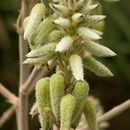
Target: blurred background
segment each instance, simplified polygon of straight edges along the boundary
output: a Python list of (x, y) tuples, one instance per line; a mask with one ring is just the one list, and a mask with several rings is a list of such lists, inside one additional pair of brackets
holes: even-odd
[[(114, 74), (114, 77), (110, 78), (100, 78), (96, 76), (88, 71), (85, 72), (86, 78), (90, 85), (91, 89), (90, 93), (100, 99), (105, 111), (107, 111), (113, 107), (121, 103), (130, 97), (130, 0), (121, 0), (118, 2), (113, 3), (100, 0), (103, 7), (103, 12), (107, 15), (103, 39), (101, 42), (105, 45), (110, 48), (117, 53), (117, 57), (112, 58), (99, 59), (108, 66)], [(0, 0), (0, 82), (7, 86), (9, 90), (13, 92), (17, 95), (18, 87), (19, 68), (18, 49), (18, 36), (15, 30), (14, 24), (16, 21), (19, 12), (20, 4), (20, 0)], [(129, 110), (115, 118), (110, 121), (110, 126), (105, 130), (116, 130), (114, 129), (123, 130), (130, 130), (130, 110)], [(16, 130), (16, 126), (15, 113), (5, 124), (0, 130)], [(0, 116), (10, 105), (0, 94)], [(38, 124), (37, 118), (30, 120), (30, 130), (36, 130)], [(30, 106), (34, 100), (34, 96), (33, 93), (30, 99)]]

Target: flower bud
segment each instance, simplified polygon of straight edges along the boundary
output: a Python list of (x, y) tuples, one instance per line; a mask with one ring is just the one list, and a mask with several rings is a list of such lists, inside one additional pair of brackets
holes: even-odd
[(99, 22), (104, 20), (106, 17), (105, 15), (93, 15), (91, 16), (86, 16), (86, 21), (88, 25), (93, 25)]
[(37, 34), (34, 39), (33, 43), (35, 44), (33, 45), (40, 46), (45, 43), (49, 34), (55, 27), (53, 23), (52, 22), (53, 18), (51, 17), (47, 17), (47, 18), (43, 20), (37, 29), (39, 30)]
[(83, 20), (84, 16), (82, 13), (76, 13), (72, 16), (72, 20), (77, 23), (81, 22)]
[(86, 118), (88, 126), (90, 130), (97, 130), (96, 116), (96, 113), (95, 108), (92, 102), (90, 102), (92, 101), (87, 99), (84, 106), (84, 114)]
[(64, 34), (62, 34), (64, 33), (58, 30), (54, 30), (49, 34), (48, 38), (48, 42), (55, 42), (59, 41)]
[(46, 44), (40, 47), (33, 50), (26, 55), (26, 56), (30, 58), (34, 58), (45, 55), (50, 54), (54, 54), (56, 46), (56, 43), (48, 43), (50, 44)]
[(25, 17), (23, 23), (23, 29), (25, 30), (27, 26), (27, 24), (29, 20), (29, 16), (27, 17)]
[(69, 9), (74, 11), (77, 7), (77, 3), (76, 0), (67, 0), (68, 6)]
[(48, 128), (49, 123), (48, 116), (45, 110), (46, 107), (50, 107), (50, 98), (49, 85), (50, 81), (49, 78), (43, 78), (39, 80), (36, 85), (36, 102), (38, 106), (39, 117), (42, 129), (45, 130), (49, 129)]
[(108, 77), (113, 76), (112, 72), (104, 65), (92, 57), (90, 56), (91, 57), (87, 57), (83, 59), (84, 67), (95, 73), (96, 75), (104, 77)]
[(85, 6), (89, 0), (79, 0), (77, 3), (77, 7), (80, 8)]
[(23, 64), (27, 64), (40, 65), (44, 65), (45, 64), (50, 60), (54, 58), (54, 54), (48, 54), (40, 57), (32, 58), (27, 58), (23, 63)]
[(76, 99), (76, 103), (73, 117), (72, 124), (73, 128), (76, 128), (77, 127), (82, 114), (86, 98), (88, 95), (89, 90), (89, 86), (87, 82), (85, 81), (80, 81), (76, 83), (73, 91), (72, 94), (75, 98)]
[(85, 27), (80, 27), (78, 30), (78, 34), (82, 37), (84, 38), (82, 39), (89, 40), (97, 40), (101, 39), (101, 37), (89, 28)]
[(69, 14), (69, 10), (66, 6), (55, 4), (50, 4), (51, 9), (56, 13), (58, 13), (56, 14), (63, 16), (61, 15), (66, 16)]
[(83, 8), (83, 12), (86, 14), (88, 14), (94, 11), (94, 9), (96, 9), (97, 8), (99, 4), (94, 4), (92, 5), (88, 5)]
[(68, 94), (62, 98), (60, 106), (60, 117), (61, 117), (60, 121), (61, 127), (60, 125), (60, 130), (69, 130), (70, 128), (71, 123), (72, 119), (73, 111), (74, 113), (75, 103), (75, 99), (72, 95)]
[(57, 121), (59, 120), (60, 114), (60, 106), (61, 98), (63, 97), (64, 93), (64, 79), (63, 75), (59, 74), (61, 73), (55, 73), (57, 74), (53, 74), (50, 79), (50, 93), (51, 103), (51, 107)]
[(69, 49), (71, 49), (69, 48), (73, 45), (73, 41), (72, 37), (68, 36), (66, 36), (62, 38), (61, 41), (57, 44), (56, 49), (55, 51), (58, 52), (64, 52), (68, 50)]
[(91, 29), (91, 30), (100, 36), (104, 35), (102, 34), (104, 33), (100, 31), (95, 29)]
[(27, 22), (26, 28), (24, 34), (24, 39), (29, 39), (27, 38), (31, 39), (34, 32), (40, 23), (43, 17), (45, 11), (45, 7), (44, 4), (40, 3), (39, 3), (37, 4), (33, 7), (33, 8), (29, 17), (28, 24)]
[(84, 75), (83, 70), (82, 60), (80, 56), (76, 54), (72, 55), (71, 54), (70, 61), (70, 65), (73, 75), (74, 76), (76, 80), (83, 80), (84, 79)]
[(96, 56), (103, 57), (107, 57), (116, 56), (116, 55), (113, 51), (106, 47), (95, 42), (91, 41), (88, 41), (83, 44), (85, 50), (89, 51), (90, 53)]
[(53, 23), (63, 28), (67, 28), (70, 27), (71, 22), (70, 21), (69, 19), (64, 19), (66, 18), (59, 17), (58, 19), (54, 20), (53, 19)]

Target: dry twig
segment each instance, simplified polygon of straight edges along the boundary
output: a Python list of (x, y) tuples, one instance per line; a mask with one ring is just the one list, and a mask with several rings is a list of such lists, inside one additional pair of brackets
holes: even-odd
[(7, 120), (12, 116), (16, 108), (16, 106), (12, 105), (14, 106), (11, 106), (8, 110), (4, 112), (0, 118), (0, 127), (2, 127)]
[(7, 99), (8, 99), (9, 102), (14, 105), (17, 106), (18, 102), (18, 98), (12, 93), (4, 86), (1, 84), (0, 85), (0, 93)]

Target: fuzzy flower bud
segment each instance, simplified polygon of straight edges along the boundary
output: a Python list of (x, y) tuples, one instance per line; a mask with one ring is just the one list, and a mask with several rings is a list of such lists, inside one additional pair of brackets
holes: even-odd
[(84, 49), (88, 51), (92, 54), (100, 57), (107, 57), (116, 56), (116, 55), (113, 51), (106, 47), (95, 42), (91, 41), (88, 41), (84, 43)]
[(68, 36), (65, 36), (65, 38), (64, 36), (58, 44), (57, 43), (56, 50), (54, 51), (59, 52), (64, 52), (68, 50), (73, 44), (73, 40), (72, 37)]
[(92, 12), (97, 8), (99, 4), (94, 4), (92, 5), (88, 5), (83, 8), (83, 12), (86, 14), (88, 14)]
[(108, 77), (113, 76), (112, 72), (104, 65), (92, 57), (87, 57), (83, 59), (84, 67), (95, 73), (96, 75), (104, 77)]
[(33, 58), (45, 55), (54, 53), (54, 51), (56, 47), (56, 43), (50, 43), (48, 44), (47, 44), (38, 48), (35, 49), (30, 52), (25, 56), (32, 58)]
[(59, 74), (61, 73), (55, 73), (57, 74), (53, 74), (50, 79), (50, 93), (51, 103), (51, 107), (57, 121), (59, 120), (60, 114), (60, 106), (61, 98), (63, 97), (64, 93), (64, 79), (63, 75)]
[(32, 58), (28, 58), (22, 63), (24, 64), (28, 64), (39, 65), (37, 64), (42, 65), (43, 65), (49, 61), (49, 60), (53, 59), (55, 55), (53, 54), (49, 54), (39, 57)]
[(27, 26), (27, 24), (29, 20), (29, 15), (27, 18), (26, 16), (23, 22), (23, 29), (25, 30)]
[(96, 116), (96, 113), (95, 108), (92, 102), (90, 102), (92, 101), (87, 99), (84, 106), (84, 114), (86, 118), (88, 126), (90, 130), (97, 130)]
[(60, 108), (60, 114), (61, 120), (60, 121), (61, 123), (60, 130), (69, 130), (70, 128), (71, 123), (72, 119), (73, 111), (74, 113), (75, 103), (75, 99), (72, 95), (68, 94), (69, 95), (64, 96), (61, 101)]
[(64, 19), (66, 18), (59, 17), (58, 19), (54, 20), (53, 19), (53, 23), (63, 28), (67, 28), (70, 27), (71, 22), (70, 21), (69, 19)]
[(105, 15), (94, 15), (90, 16), (86, 16), (86, 21), (88, 25), (92, 25), (104, 20), (106, 17)]
[(73, 128), (76, 128), (79, 122), (80, 118), (81, 117), (85, 102), (86, 98), (88, 95), (89, 90), (89, 86), (87, 82), (85, 81), (81, 81), (76, 83), (73, 91), (72, 94), (75, 98), (76, 99), (76, 103), (73, 117), (72, 124)]
[(65, 14), (65, 16), (69, 14), (69, 10), (66, 6), (55, 4), (50, 4), (51, 9), (56, 13), (57, 13), (57, 14), (62, 16), (63, 15), (64, 16)]
[(24, 39), (28, 39), (28, 38), (32, 37), (33, 34), (36, 29), (40, 23), (44, 15), (45, 9), (45, 8), (44, 4), (40, 3), (36, 4), (33, 8), (29, 17), (28, 24), (27, 22), (26, 28), (24, 34)]
[(47, 37), (51, 31), (55, 28), (54, 24), (52, 22), (53, 18), (52, 17), (48, 17), (42, 21), (38, 28), (39, 31), (38, 32), (33, 42), (35, 44), (33, 45), (40, 46), (46, 42)]
[(39, 116), (40, 121), (42, 129), (45, 130), (49, 129), (48, 128), (48, 122), (49, 124), (48, 116), (45, 111), (46, 106), (47, 107), (50, 107), (50, 97), (49, 86), (49, 82), (50, 82), (49, 78), (45, 78), (41, 79), (37, 82), (36, 87), (36, 102), (38, 106), (38, 111), (40, 115)]
[(96, 33), (92, 30), (86, 27), (80, 27), (78, 30), (78, 34), (82, 37), (83, 37), (84, 40), (98, 40), (102, 38)]
[(83, 7), (87, 4), (88, 0), (79, 0), (77, 3), (77, 7), (80, 7), (78, 8)]
[(77, 23), (81, 22), (83, 20), (84, 16), (82, 13), (76, 13), (72, 16), (72, 20)]
[(77, 4), (76, 0), (67, 0), (69, 10), (70, 9), (71, 10), (75, 10), (77, 8)]
[(76, 54), (72, 55), (71, 54), (70, 61), (70, 65), (73, 75), (74, 76), (76, 80), (83, 80), (84, 78), (83, 67), (82, 60), (80, 56)]
[(60, 40), (63, 35), (63, 32), (62, 32), (58, 30), (54, 30), (49, 34), (48, 38), (48, 42), (56, 42)]

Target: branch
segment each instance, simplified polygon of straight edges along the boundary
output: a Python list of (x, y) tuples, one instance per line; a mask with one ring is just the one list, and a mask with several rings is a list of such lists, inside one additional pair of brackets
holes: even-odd
[(29, 48), (28, 49), (28, 44), (26, 42), (23, 38), (23, 23), (24, 19), (29, 13), (29, 5), (31, 5), (30, 0), (21, 0), (21, 10), (18, 17), (16, 25), (17, 28), (20, 28), (17, 30), (19, 30), (21, 31), (17, 33), (19, 33), (19, 52), (20, 68), (20, 80), (19, 82), (20, 86), (24, 84), (26, 80), (29, 75), (30, 71), (30, 66), (24, 65), (23, 62), (25, 60), (25, 56), (28, 52)]
[(16, 106), (12, 105), (14, 106), (11, 106), (8, 110), (4, 112), (0, 118), (0, 127), (2, 127), (7, 120), (12, 116), (15, 110)]
[[(16, 110), (17, 117), (19, 118), (18, 121), (18, 130), (28, 130), (28, 98), (26, 95), (24, 98), (24, 95), (21, 90), (22, 85), (24, 84), (27, 79), (28, 75), (29, 77), (30, 66), (23, 65), (23, 61), (25, 60), (25, 54), (27, 54), (28, 50), (28, 46), (25, 42), (23, 38), (23, 30), (19, 33), (19, 52), (20, 68), (20, 73), (19, 90), (19, 103), (18, 110)], [(29, 11), (30, 0), (21, 0), (21, 9), (20, 14), (21, 12), (20, 16), (21, 14), (21, 20), (19, 24), (20, 30), (23, 29), (23, 23), (24, 18), (28, 15)]]
[(104, 121), (109, 120), (122, 113), (128, 109), (130, 108), (130, 99), (117, 106), (112, 109), (104, 114), (105, 115), (100, 116), (97, 120), (97, 122), (98, 124)]
[[(128, 100), (117, 106), (110, 110), (104, 114), (102, 116), (98, 117), (97, 122), (99, 124), (103, 122), (111, 119), (117, 116), (125, 111), (130, 108), (130, 99), (128, 99)], [(77, 130), (88, 130), (88, 126), (86, 125), (82, 127)]]
[(4, 86), (0, 83), (0, 92), (4, 97), (8, 99), (10, 103), (15, 105), (16, 107), (18, 103), (18, 98), (12, 93)]

